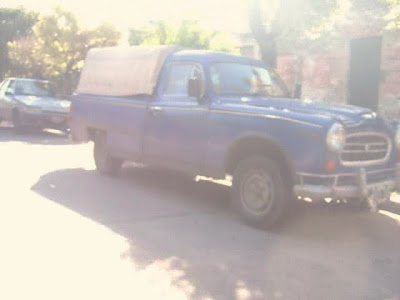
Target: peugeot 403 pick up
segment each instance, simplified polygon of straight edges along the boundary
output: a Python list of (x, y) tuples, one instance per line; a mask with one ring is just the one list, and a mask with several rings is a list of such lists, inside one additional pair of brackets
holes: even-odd
[(387, 200), (398, 185), (399, 169), (397, 164), (400, 144), (400, 132), (397, 125), (387, 122), (369, 109), (352, 106), (305, 102), (291, 97), (285, 85), (276, 72), (260, 61), (231, 54), (194, 50), (185, 50), (169, 46), (137, 47), (92, 49), (88, 54), (77, 90), (72, 99), (70, 122), (72, 138), (78, 142), (94, 141), (94, 161), (100, 173), (117, 173), (123, 162), (128, 160), (218, 179), (232, 178), (232, 201), (235, 208), (246, 221), (256, 226), (270, 227), (280, 221), (294, 199), (310, 199), (317, 202), (331, 199), (374, 208)]

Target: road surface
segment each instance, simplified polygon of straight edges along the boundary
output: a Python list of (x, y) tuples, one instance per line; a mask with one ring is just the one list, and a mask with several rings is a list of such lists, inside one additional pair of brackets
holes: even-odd
[(269, 231), (258, 230), (244, 225), (229, 211), (228, 187), (204, 181), (198, 182), (169, 172), (152, 170), (127, 165), (119, 177), (113, 178), (98, 174), (94, 169), (91, 144), (71, 145), (64, 136), (51, 133), (32, 133), (16, 136), (9, 128), (1, 128), (0, 133), (0, 167), (1, 171), (0, 198), (0, 299), (237, 299), (400, 299), (400, 201), (394, 197), (384, 209), (377, 213), (356, 213), (340, 208), (322, 208), (308, 205), (299, 205), (296, 212), (283, 227)]

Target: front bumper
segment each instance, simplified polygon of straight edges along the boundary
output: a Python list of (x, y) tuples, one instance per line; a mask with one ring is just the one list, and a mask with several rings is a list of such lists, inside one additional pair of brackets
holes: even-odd
[(400, 190), (400, 165), (398, 164), (395, 168), (367, 171), (361, 167), (357, 173), (347, 174), (324, 175), (301, 173), (297, 173), (298, 181), (294, 188), (295, 195), (304, 198), (310, 198), (313, 200), (323, 200), (326, 198), (338, 199), (355, 198), (362, 198), (366, 199), (372, 197), (379, 203), (389, 200), (391, 191)]
[(64, 113), (50, 112), (43, 112), (37, 113), (23, 112), (21, 116), (21, 121), (23, 125), (27, 126), (27, 125), (44, 128), (45, 127), (57, 129), (61, 129), (63, 130), (68, 128), (68, 115)]

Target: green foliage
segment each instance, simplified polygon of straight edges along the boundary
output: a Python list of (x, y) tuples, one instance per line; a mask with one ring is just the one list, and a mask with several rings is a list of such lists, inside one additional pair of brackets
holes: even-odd
[(28, 12), (22, 9), (16, 9), (0, 8), (0, 80), (2, 79), (9, 66), (8, 50), (7, 43), (16, 39), (22, 36), (29, 34), (33, 25), (36, 21), (37, 15), (31, 12)]
[(70, 12), (57, 8), (53, 14), (41, 17), (33, 29), (33, 35), (31, 38), (17, 41), (9, 44), (13, 66), (12, 71), (10, 75), (17, 76), (25, 75), (49, 79), (54, 81), (59, 84), (60, 89), (63, 94), (70, 94), (76, 86), (86, 53), (91, 47), (98, 47), (113, 46), (119, 43), (121, 35), (114, 27), (108, 24), (104, 24), (92, 30), (85, 30), (81, 29), (74, 15)]
[(177, 45), (190, 48), (199, 49), (209, 49), (221, 51), (232, 52), (236, 51), (235, 43), (226, 35), (220, 33), (209, 31), (201, 27), (198, 21), (192, 20), (185, 20), (174, 26), (164, 21), (153, 22), (148, 25), (141, 28), (132, 28), (129, 32), (129, 41), (130, 45)]
[(128, 41), (130, 45), (134, 46), (143, 44), (145, 40), (149, 37), (149, 31), (143, 28), (141, 29), (137, 29), (131, 28), (129, 31)]
[(387, 0), (388, 3), (390, 8), (388, 13), (386, 17), (389, 20), (388, 29), (400, 29), (400, 0)]
[(145, 39), (142, 42), (142, 44), (149, 45), (168, 45), (173, 44), (174, 34), (174, 30), (171, 25), (168, 24), (164, 21), (156, 21), (158, 22), (153, 22), (148, 26), (147, 26), (142, 29), (145, 35)]
[[(276, 47), (276, 51), (280, 53), (300, 53), (313, 51), (315, 47), (318, 48), (323, 44), (329, 44), (325, 41), (330, 37), (336, 21), (343, 16), (343, 6), (340, 0), (278, 0), (275, 9), (267, 5), (270, 1), (265, 1), (261, 2), (256, 0), (259, 4), (251, 8), (260, 10), (264, 9), (261, 13), (261, 24), (251, 24), (254, 32), (254, 26), (266, 26), (265, 32), (275, 39)], [(269, 18), (265, 17), (269, 8), (275, 12)], [(258, 13), (250, 10), (250, 15)]]
[(315, 52), (337, 49), (344, 46), (345, 41), (354, 36), (360, 35), (381, 34), (387, 26), (387, 16), (389, 9), (387, 1), (392, 2), (393, 11), (397, 2), (397, 10), (400, 14), (399, 0), (281, 0), (249, 0), (249, 24), (263, 55), (268, 60), (274, 62), (273, 57), (276, 57), (276, 53), (289, 53), (302, 56)]
[(184, 47), (189, 47), (203, 49), (209, 49), (210, 45), (210, 42), (212, 38), (212, 33), (201, 28), (197, 21), (189, 20), (183, 20), (179, 25), (175, 33), (175, 37), (172, 42), (177, 45), (180, 45)]
[(37, 16), (35, 13), (29, 12), (22, 9), (18, 9), (0, 8), (0, 39), (3, 41), (9, 41), (19, 37), (30, 33), (32, 27), (36, 20)]
[(41, 65), (41, 61), (36, 59), (35, 40), (33, 36), (28, 36), (12, 42), (9, 42), (8, 46), (9, 50), (10, 68), (6, 74), (9, 77), (23, 77), (43, 79), (44, 77), (44, 66)]
[(238, 48), (236, 44), (237, 42), (234, 41), (232, 37), (225, 33), (219, 32), (218, 33), (214, 33), (210, 41), (209, 45), (209, 49), (217, 51), (232, 53), (236, 54), (240, 54), (239, 48)]

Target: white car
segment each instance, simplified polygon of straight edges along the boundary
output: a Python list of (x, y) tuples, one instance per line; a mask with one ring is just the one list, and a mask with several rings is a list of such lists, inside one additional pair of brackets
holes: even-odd
[(45, 128), (51, 128), (66, 131), (68, 130), (68, 117), (70, 106), (70, 101), (66, 100), (58, 99), (55, 94), (55, 88), (50, 82), (42, 80), (19, 78), (7, 78), (0, 85), (0, 121), (7, 121), (12, 123), (16, 131), (20, 131), (26, 128), (31, 127), (42, 129)]

